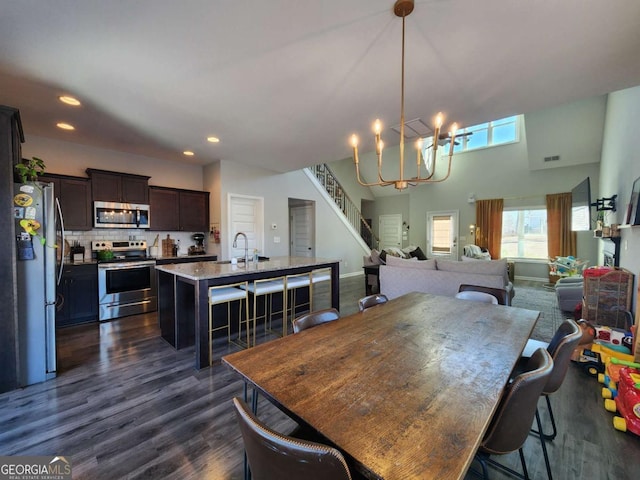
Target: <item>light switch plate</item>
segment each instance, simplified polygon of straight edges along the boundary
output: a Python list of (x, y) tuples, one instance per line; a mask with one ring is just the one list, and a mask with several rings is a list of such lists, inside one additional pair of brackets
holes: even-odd
[(274, 243), (280, 243), (280, 237), (277, 237), (277, 236), (273, 238)]

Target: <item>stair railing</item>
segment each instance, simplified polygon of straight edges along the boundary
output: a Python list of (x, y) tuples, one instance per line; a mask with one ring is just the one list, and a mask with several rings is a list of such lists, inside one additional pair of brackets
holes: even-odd
[(338, 180), (330, 169), (328, 165), (324, 164), (319, 164), (308, 168), (314, 175), (344, 215), (347, 220), (356, 231), (359, 232), (364, 242), (371, 248), (375, 245), (379, 245), (379, 239), (374, 233), (371, 226), (363, 216), (356, 204), (352, 201)]

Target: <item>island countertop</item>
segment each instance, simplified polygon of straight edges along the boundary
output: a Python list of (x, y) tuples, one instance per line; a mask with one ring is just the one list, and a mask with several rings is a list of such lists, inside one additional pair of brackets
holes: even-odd
[(157, 270), (177, 276), (196, 281), (256, 273), (260, 273), (300, 267), (311, 267), (321, 264), (326, 264), (338, 262), (338, 260), (313, 257), (298, 257), (284, 256), (280, 257), (273, 257), (265, 261), (261, 261), (256, 264), (250, 261), (246, 269), (244, 263), (234, 264), (227, 262), (211, 261), (176, 264), (156, 265)]

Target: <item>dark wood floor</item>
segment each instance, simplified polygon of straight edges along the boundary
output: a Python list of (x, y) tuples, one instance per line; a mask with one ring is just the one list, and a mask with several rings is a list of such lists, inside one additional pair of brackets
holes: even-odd
[[(63, 455), (72, 460), (74, 479), (164, 478), (187, 479), (242, 479), (242, 445), (231, 407), (230, 398), (242, 395), (242, 383), (221, 364), (198, 371), (193, 370), (194, 348), (176, 351), (160, 338), (154, 313), (104, 323), (61, 329), (58, 335), (59, 376), (54, 380), (0, 395), (0, 455)], [(599, 385), (572, 366), (562, 387), (552, 398), (559, 425), (559, 437), (548, 447), (556, 479), (640, 479), (640, 438), (614, 431), (609, 413), (603, 410)], [(345, 315), (357, 310), (356, 300), (365, 293), (362, 277), (341, 280), (341, 313)], [(526, 443), (526, 456), (533, 479), (546, 479), (539, 443), (530, 436)], [(265, 400), (261, 400), (260, 417), (276, 429), (287, 432), (294, 424)], [(512, 465), (518, 465), (517, 454), (498, 458)], [(506, 477), (492, 469), (491, 478), (502, 479)], [(219, 356), (230, 350), (225, 346), (218, 349)]]

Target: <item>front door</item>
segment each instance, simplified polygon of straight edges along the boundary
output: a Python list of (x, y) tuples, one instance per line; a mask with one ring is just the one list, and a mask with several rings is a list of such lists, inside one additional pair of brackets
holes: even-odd
[(427, 212), (427, 251), (426, 255), (430, 258), (436, 257), (442, 259), (458, 260), (458, 211), (443, 211), (439, 212)]

